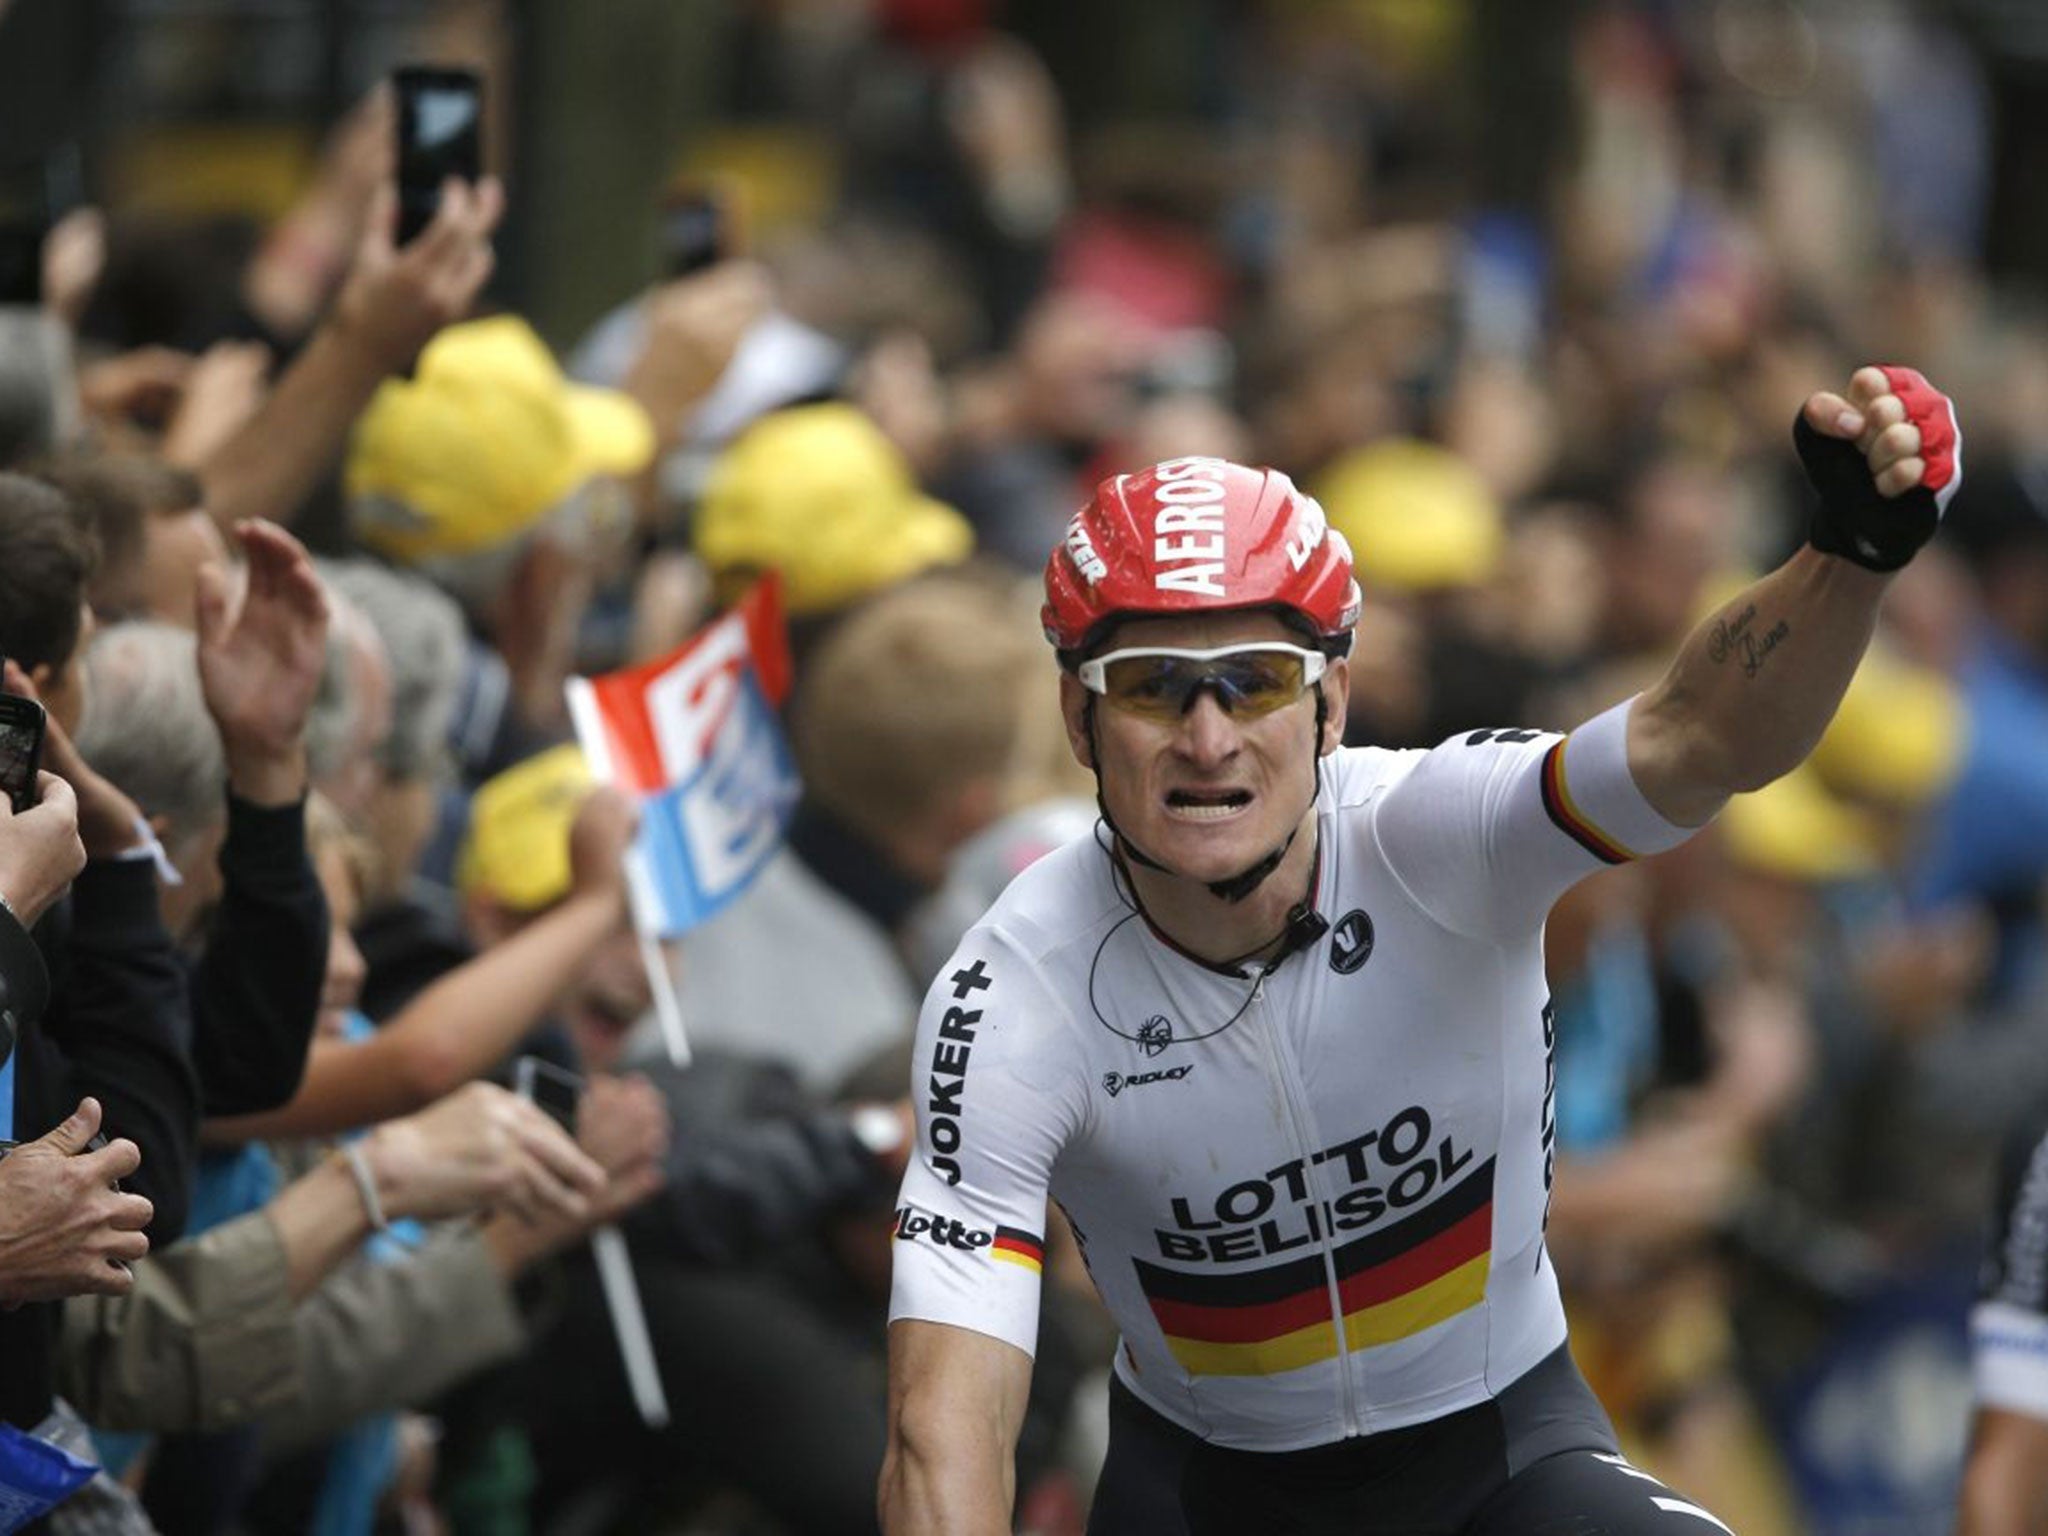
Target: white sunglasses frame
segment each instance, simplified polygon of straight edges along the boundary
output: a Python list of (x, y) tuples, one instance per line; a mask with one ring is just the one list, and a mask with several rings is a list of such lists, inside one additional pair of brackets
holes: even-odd
[(1110, 663), (1132, 658), (1166, 658), (1205, 662), (1240, 654), (1279, 652), (1299, 657), (1303, 667), (1303, 695), (1315, 688), (1327, 672), (1329, 658), (1324, 652), (1285, 642), (1266, 641), (1242, 643), (1211, 649), (1191, 649), (1168, 647), (1134, 647), (1122, 648), (1082, 662), (1077, 670), (1079, 681), (1092, 693), (1109, 701), (1106, 672)]

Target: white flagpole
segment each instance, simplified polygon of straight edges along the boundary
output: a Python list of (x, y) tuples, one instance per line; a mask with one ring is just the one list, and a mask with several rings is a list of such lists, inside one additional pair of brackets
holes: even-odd
[(641, 850), (637, 843), (627, 851), (626, 866), (629, 900), (643, 965), (647, 975), (667, 1057), (679, 1069), (690, 1066), (692, 1055), (686, 1036), (680, 1000), (656, 916), (660, 909)]
[(668, 1426), (671, 1415), (624, 1236), (616, 1225), (607, 1224), (593, 1232), (590, 1243), (635, 1405), (645, 1425), (657, 1430)]
[[(675, 982), (662, 941), (659, 918), (661, 907), (638, 840), (624, 856), (629, 902), (643, 967), (648, 978), (667, 1057), (679, 1069), (688, 1067), (692, 1059)], [(579, 676), (568, 678), (565, 691), (572, 722), (595, 777), (602, 783), (616, 782), (601, 716), (588, 680)]]

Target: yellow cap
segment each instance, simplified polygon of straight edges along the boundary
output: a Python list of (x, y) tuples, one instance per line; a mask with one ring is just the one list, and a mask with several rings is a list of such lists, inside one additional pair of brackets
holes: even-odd
[(958, 563), (973, 551), (973, 529), (955, 510), (920, 493), (904, 456), (870, 419), (849, 404), (821, 403), (778, 411), (758, 420), (727, 448), (713, 467), (695, 522), (696, 551), (716, 575), (747, 575), (772, 569), (782, 573), (787, 610), (798, 615), (830, 611), (933, 567)]
[(1388, 439), (1347, 453), (1320, 477), (1314, 491), (1331, 524), (1347, 537), (1361, 583), (1399, 590), (1418, 591), (1469, 585), (1485, 580), (1496, 568), (1503, 543), (1502, 517), (1496, 497), (1476, 471), (1447, 449), (1413, 439)]
[(594, 782), (580, 747), (569, 744), (542, 752), (491, 778), (476, 791), (471, 804), (470, 826), (458, 859), (457, 884), (464, 895), (482, 895), (518, 912), (544, 908), (566, 895), (571, 886), (570, 829)]
[(594, 475), (634, 475), (647, 466), (655, 448), (654, 428), (638, 403), (621, 392), (569, 383), (541, 338), (519, 317), (500, 316), (446, 328), (423, 349), (413, 379), (385, 381), (356, 427), (346, 468), (345, 487), (355, 506), (356, 531), (366, 544), (399, 561), (473, 553), (506, 544)]
[(1922, 805), (1950, 787), (1959, 768), (1966, 735), (1967, 709), (1956, 688), (1939, 673), (1872, 652), (1862, 663), (1809, 761), (1831, 788), (1843, 794), (1904, 808)]
[(1715, 822), (1730, 860), (1740, 867), (1794, 881), (1814, 883), (1847, 879), (1874, 873), (1880, 865), (1877, 850), (1863, 816), (1828, 793), (1810, 767), (1800, 767), (1757, 792), (1733, 796)]

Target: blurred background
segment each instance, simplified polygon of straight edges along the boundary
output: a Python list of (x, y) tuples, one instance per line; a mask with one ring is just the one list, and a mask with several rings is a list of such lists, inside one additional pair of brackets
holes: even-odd
[[(1358, 553), (1366, 592), (1350, 739), (1405, 747), (1483, 725), (1566, 726), (1648, 681), (1704, 609), (1802, 541), (1806, 505), (1788, 434), (1799, 400), (1871, 359), (1914, 364), (1954, 395), (1969, 440), (1968, 481), (1940, 540), (1898, 580), (1878, 645), (1816, 760), (1677, 854), (1590, 880), (1558, 909), (1548, 935), (1560, 1033), (1560, 1179), (1551, 1233), (1581, 1361), (1639, 1458), (1750, 1534), (1946, 1531), (1969, 1405), (1965, 1335), (2000, 1136), (2048, 1098), (2048, 991), (2041, 896), (2048, 859), (2048, 343), (2048, 4), (2019, 0), (633, 0), (14, 0), (0, 4), (0, 198), (102, 209), (103, 266), (75, 314), (81, 368), (155, 347), (196, 356), (258, 316), (280, 354), (346, 265), (390, 142), (378, 80), (410, 60), (469, 65), (485, 77), (485, 163), (509, 192), (487, 307), (522, 313), (580, 379), (627, 387), (656, 413), (662, 456), (632, 562), (582, 622), (585, 658), (648, 653), (726, 574), (704, 543), (706, 478), (742, 431), (768, 411), (832, 400), (886, 438), (889, 474), (964, 517), (981, 565), (1026, 579), (1098, 476), (1191, 451), (1274, 464), (1318, 496)], [(349, 543), (338, 496), (302, 526), (327, 551)], [(803, 560), (757, 529), (744, 569)], [(823, 436), (785, 462), (866, 451)]]

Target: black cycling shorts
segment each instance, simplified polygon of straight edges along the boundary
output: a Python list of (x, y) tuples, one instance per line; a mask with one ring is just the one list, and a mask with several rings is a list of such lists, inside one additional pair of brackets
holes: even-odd
[(1267, 1453), (1227, 1449), (1206, 1442), (1142, 1404), (1119, 1380), (1112, 1380), (1110, 1446), (1088, 1525), (1090, 1536), (1530, 1536), (1710, 1536), (1729, 1527), (1620, 1457), (1609, 1420), (1562, 1346), (1491, 1401), (1423, 1424), (1300, 1451)]

